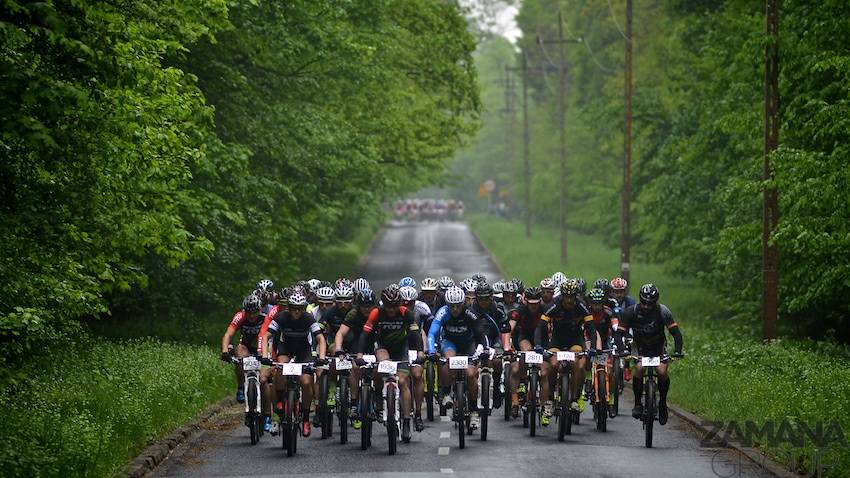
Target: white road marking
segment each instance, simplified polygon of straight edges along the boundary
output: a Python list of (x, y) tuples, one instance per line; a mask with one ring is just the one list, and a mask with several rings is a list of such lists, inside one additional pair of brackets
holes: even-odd
[(447, 422), (451, 421), (451, 417), (449, 416), (442, 416), (441, 419), (442, 422)]
[(439, 447), (438, 450), (438, 455), (449, 455), (449, 452), (450, 448), (448, 447)]
[(451, 474), (454, 473), (452, 468), (441, 468), (441, 473), (447, 474)]
[(440, 438), (450, 438), (451, 434), (450, 432), (441, 432), (440, 434)]

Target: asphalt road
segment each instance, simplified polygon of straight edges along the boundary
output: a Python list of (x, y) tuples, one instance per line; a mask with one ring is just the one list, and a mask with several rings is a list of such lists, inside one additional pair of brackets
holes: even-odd
[[(520, 473), (536, 477), (690, 477), (768, 476), (744, 463), (732, 451), (700, 447), (699, 436), (684, 422), (672, 415), (665, 427), (656, 426), (654, 448), (645, 448), (641, 423), (629, 416), (631, 391), (626, 390), (621, 408), (622, 415), (609, 421), (607, 433), (596, 432), (589, 407), (564, 442), (557, 442), (556, 421), (548, 428), (539, 428), (537, 437), (532, 439), (519, 421), (504, 422), (499, 409), (491, 420), (487, 442), (481, 442), (477, 433), (467, 439), (466, 449), (459, 449), (455, 430), (451, 421), (426, 422), (425, 432), (414, 434), (411, 444), (399, 444), (397, 456), (388, 456), (385, 430), (375, 425), (372, 449), (360, 451), (359, 432), (350, 430), (349, 445), (340, 445), (336, 434), (332, 440), (321, 440), (316, 429), (311, 438), (299, 440), (297, 455), (288, 459), (280, 446), (280, 438), (265, 435), (259, 445), (251, 446), (247, 429), (240, 424), (241, 412), (237, 407), (217, 417), (196, 438), (181, 446), (154, 472), (155, 477), (214, 477), (303, 475), (308, 476), (401, 476), (409, 478), (450, 474), (491, 477), (498, 473)], [(363, 272), (376, 289), (405, 275), (412, 275), (418, 279), (446, 274), (462, 278), (479, 271), (489, 277), (497, 277), (497, 268), (467, 227), (459, 223), (436, 224), (390, 224), (382, 230), (370, 249)]]

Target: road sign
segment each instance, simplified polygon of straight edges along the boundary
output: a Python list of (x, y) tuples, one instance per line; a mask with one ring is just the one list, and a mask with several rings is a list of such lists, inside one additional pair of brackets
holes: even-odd
[(489, 193), (493, 192), (495, 189), (496, 185), (494, 180), (490, 179), (489, 179), (484, 182), (484, 189)]

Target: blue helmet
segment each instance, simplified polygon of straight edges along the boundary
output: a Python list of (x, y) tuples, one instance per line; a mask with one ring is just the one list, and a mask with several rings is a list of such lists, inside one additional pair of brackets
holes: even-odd
[(408, 276), (403, 278), (399, 281), (399, 287), (411, 287), (416, 288), (417, 284), (415, 280), (412, 277)]

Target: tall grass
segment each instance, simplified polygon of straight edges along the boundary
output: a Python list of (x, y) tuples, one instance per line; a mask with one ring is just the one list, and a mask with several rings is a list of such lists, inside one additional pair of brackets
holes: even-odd
[[(686, 358), (671, 365), (671, 401), (709, 420), (745, 422), (749, 420), (761, 424), (771, 420), (778, 426), (781, 421), (802, 422), (814, 427), (818, 423), (838, 422), (843, 430), (850, 431), (850, 354), (847, 347), (832, 343), (795, 340), (786, 337), (770, 347), (761, 344), (756, 317), (728, 317), (717, 295), (694, 280), (677, 277), (667, 272), (660, 265), (636, 261), (631, 264), (631, 290), (646, 282), (654, 282), (661, 290), (661, 301), (671, 308), (684, 336)], [(557, 228), (535, 224), (533, 237), (525, 238), (523, 226), (488, 216), (474, 215), (468, 219), (471, 226), (508, 276), (518, 276), (528, 284), (534, 283), (560, 269), (569, 277), (582, 276), (591, 283), (596, 278), (617, 276), (619, 269), (619, 251), (607, 247), (600, 239), (571, 232), (568, 237), (569, 249), (567, 267), (559, 267), (559, 238)], [(763, 448), (786, 463), (789, 455), (795, 457), (797, 470), (811, 474), (814, 444), (808, 439), (802, 447), (780, 444), (773, 447), (761, 442)], [(829, 467), (826, 476), (850, 476), (850, 450), (847, 446), (837, 447), (833, 444), (823, 457)]]

